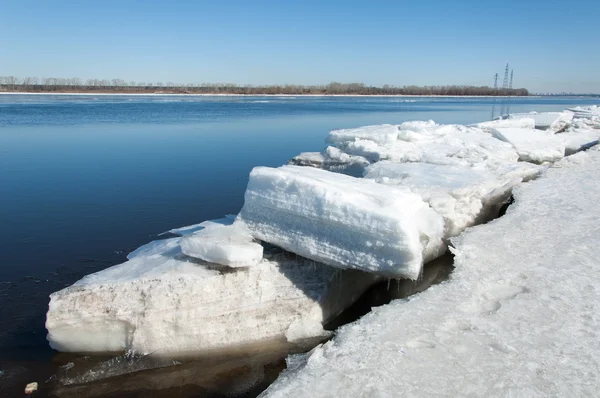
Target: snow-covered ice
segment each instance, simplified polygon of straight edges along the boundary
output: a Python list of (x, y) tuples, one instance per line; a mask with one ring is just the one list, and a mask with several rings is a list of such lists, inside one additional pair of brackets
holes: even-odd
[(536, 163), (553, 162), (562, 158), (565, 153), (565, 142), (559, 136), (547, 131), (533, 129), (513, 128), (496, 128), (492, 130), (493, 136), (497, 138), (513, 145), (518, 152), (520, 160)]
[(535, 128), (535, 119), (528, 117), (521, 117), (523, 118), (507, 119), (499, 119), (477, 123), (470, 126), (481, 128), (486, 131), (491, 132), (492, 129), (497, 128)]
[(369, 164), (368, 160), (361, 156), (350, 155), (333, 146), (329, 146), (322, 152), (305, 152), (293, 158), (288, 162), (290, 165), (307, 166), (318, 168), (350, 175), (355, 176), (362, 176), (365, 167)]
[(338, 314), (353, 302), (376, 280), (376, 276), (356, 271), (337, 269), (284, 253), (271, 255), (251, 267), (224, 272), (205, 262), (182, 255), (180, 243), (183, 238), (172, 238), (152, 246), (155, 250), (140, 252), (129, 261), (85, 277), (71, 286), (52, 294), (46, 324), (50, 346), (60, 351), (77, 352), (112, 352), (130, 350), (143, 354), (166, 355), (184, 355), (219, 348), (240, 346), (265, 340), (313, 338), (326, 335), (321, 325)]
[(600, 215), (597, 200), (600, 196), (600, 151), (596, 148), (566, 158), (547, 170), (542, 178), (522, 185), (515, 190), (515, 202), (504, 216), (487, 224), (472, 228), (453, 240), (456, 266), (450, 280), (415, 296), (377, 308), (361, 319), (338, 330), (335, 338), (306, 355), (303, 361), (296, 359), (295, 369), (285, 373), (264, 393), (264, 397), (285, 397), (294, 396), (319, 397), (343, 396), (350, 397), (394, 397), (399, 395), (411, 397), (473, 396), (484, 397), (542, 397), (597, 396), (600, 386), (600, 264), (597, 254), (597, 243), (600, 238)]
[(336, 267), (360, 269), (391, 277), (418, 278), (424, 260), (435, 258), (445, 250), (441, 239), (443, 235), (443, 219), (407, 187), (395, 187), (378, 184), (371, 180), (361, 179), (308, 167), (284, 166), (279, 168), (256, 167), (251, 173), (245, 196), (245, 203), (239, 216), (248, 226), (255, 237), (310, 259)]
[(546, 112), (516, 113), (508, 115), (508, 119), (534, 119), (536, 129), (549, 130), (556, 132), (563, 130), (570, 124), (573, 118), (573, 112), (567, 111), (562, 112)]
[(574, 129), (558, 134), (557, 137), (562, 139), (565, 144), (565, 154), (570, 155), (588, 147), (595, 145), (600, 137), (600, 130), (584, 129)]
[(245, 267), (257, 264), (262, 260), (263, 254), (263, 247), (254, 240), (250, 232), (242, 222), (236, 222), (230, 225), (217, 224), (209, 225), (198, 231), (187, 235), (182, 238), (180, 243), (183, 254), (212, 263), (234, 267)]
[(342, 145), (360, 139), (366, 139), (382, 145), (394, 143), (397, 139), (398, 135), (398, 125), (393, 125), (386, 124), (382, 125), (377, 125), (365, 126), (357, 128), (347, 129), (332, 130), (327, 137), (327, 142), (336, 145)]
[[(408, 187), (417, 194), (445, 219), (445, 238), (457, 235), (468, 227), (495, 217), (498, 213), (499, 207), (509, 199), (513, 187), (522, 181), (523, 176), (518, 174), (501, 177), (484, 168), (479, 169), (465, 166), (439, 165), (423, 163), (395, 163), (383, 160), (368, 167), (365, 174), (365, 179), (373, 179), (382, 184)], [(540, 171), (528, 169), (533, 174)]]

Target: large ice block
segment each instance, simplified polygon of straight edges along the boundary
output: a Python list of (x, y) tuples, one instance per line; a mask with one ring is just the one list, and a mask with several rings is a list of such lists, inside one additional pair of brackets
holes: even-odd
[[(445, 219), (445, 238), (457, 235), (468, 227), (490, 219), (496, 216), (499, 208), (510, 196), (513, 187), (522, 181), (523, 175), (514, 172), (505, 177), (500, 177), (483, 168), (447, 165), (439, 165), (423, 163), (395, 163), (387, 161), (382, 161), (369, 166), (366, 170), (365, 177), (386, 185), (406, 186), (416, 193)], [(528, 167), (522, 174), (534, 173)]]
[(357, 128), (347, 129), (332, 130), (327, 138), (327, 142), (334, 144), (341, 144), (354, 141), (358, 139), (366, 139), (381, 144), (390, 144), (397, 140), (398, 132), (398, 126), (394, 125), (385, 124), (383, 125), (377, 125), (365, 126)]
[(560, 131), (567, 127), (572, 121), (574, 113), (569, 111), (563, 112), (546, 112), (516, 113), (508, 115), (508, 119), (534, 119), (536, 129), (550, 130), (554, 132)]
[(519, 155), (519, 160), (537, 163), (552, 162), (556, 161), (564, 157), (565, 151), (565, 142), (556, 135), (550, 132), (534, 129), (512, 128), (496, 128), (492, 130), (493, 136), (497, 138), (513, 145)]
[(184, 236), (181, 241), (182, 252), (186, 255), (213, 263), (233, 267), (246, 267), (257, 264), (262, 260), (263, 254), (263, 248), (259, 243), (254, 241), (249, 231), (244, 224), (239, 221), (230, 225), (216, 224), (207, 226), (195, 233)]
[(252, 267), (222, 271), (211, 264), (182, 255), (180, 243), (183, 238), (173, 238), (149, 246), (155, 250), (140, 251), (127, 262), (87, 276), (71, 286), (52, 294), (47, 315), (48, 341), (55, 350), (69, 352), (113, 352), (129, 350), (144, 354), (163, 355), (185, 355), (223, 348), (232, 348), (271, 339), (285, 339), (295, 343), (307, 338), (313, 338), (325, 335), (321, 325), (350, 305), (376, 280), (377, 276), (351, 270), (342, 270), (322, 265), (287, 253), (271, 255)]
[(245, 196), (245, 204), (239, 216), (248, 226), (255, 237), (310, 259), (337, 267), (360, 269), (392, 277), (418, 278), (424, 259), (434, 258), (445, 248), (441, 240), (444, 226), (442, 218), (408, 188), (387, 186), (371, 181), (311, 168), (295, 166), (285, 166), (278, 168), (257, 167), (251, 173)]

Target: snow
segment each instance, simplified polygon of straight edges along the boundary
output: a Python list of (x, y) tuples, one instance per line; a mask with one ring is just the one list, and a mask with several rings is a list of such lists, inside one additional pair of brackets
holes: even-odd
[(570, 124), (573, 118), (573, 112), (565, 111), (563, 112), (545, 112), (539, 113), (535, 112), (527, 113), (517, 113), (508, 115), (508, 119), (534, 119), (536, 129), (550, 130), (554, 132), (557, 132), (562, 130)]
[(553, 162), (561, 159), (565, 153), (565, 143), (556, 135), (550, 132), (532, 129), (514, 128), (496, 128), (492, 130), (492, 135), (499, 139), (512, 144), (518, 152), (520, 160), (536, 163)]
[(263, 254), (263, 247), (258, 243), (254, 241), (250, 232), (242, 222), (236, 222), (231, 225), (215, 224), (206, 226), (201, 230), (183, 237), (180, 243), (183, 254), (212, 263), (233, 267), (245, 267), (258, 264), (262, 260)]
[(420, 272), (423, 262), (438, 256), (445, 248), (441, 240), (443, 233), (443, 219), (407, 187), (394, 187), (378, 184), (372, 181), (307, 167), (293, 166), (284, 166), (279, 168), (256, 167), (251, 173), (245, 196), (245, 203), (239, 216), (248, 226), (255, 238), (268, 242), (304, 257), (336, 267), (360, 269), (391, 277), (405, 277), (416, 280)]
[[(320, 338), (326, 335), (321, 325), (349, 306), (378, 278), (374, 275), (328, 267), (290, 254), (266, 254), (264, 259), (254, 266), (223, 272), (211, 264), (182, 255), (180, 243), (190, 235), (150, 245), (155, 250), (140, 252), (129, 261), (85, 277), (71, 286), (52, 294), (47, 315), (46, 326), (51, 347), (60, 351), (75, 352), (113, 352), (131, 350), (140, 354), (167, 355), (189, 355), (215, 349), (236, 347), (267, 340), (287, 339), (295, 343), (304, 338)], [(157, 250), (160, 245), (165, 251)], [(343, 285), (344, 295), (340, 294)]]
[(599, 213), (597, 199), (600, 195), (600, 181), (597, 176), (600, 165), (600, 151), (596, 148), (563, 159), (547, 170), (542, 178), (522, 185), (515, 190), (515, 202), (503, 217), (468, 230), (453, 240), (456, 266), (450, 280), (417, 295), (376, 308), (358, 321), (338, 329), (335, 338), (304, 356), (293, 358), (294, 367), (284, 374), (264, 393), (264, 397), (306, 396), (311, 397), (346, 396), (350, 397), (439, 396), (531, 397), (596, 396), (600, 388), (600, 344), (600, 263), (597, 256), (597, 243), (600, 238)]

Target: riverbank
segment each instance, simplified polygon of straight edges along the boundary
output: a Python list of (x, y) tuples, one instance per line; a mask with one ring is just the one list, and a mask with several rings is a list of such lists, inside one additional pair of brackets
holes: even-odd
[(438, 97), (445, 98), (508, 98), (513, 97), (534, 98), (540, 96), (532, 95), (526, 95), (522, 96), (516, 95), (509, 96), (503, 95), (493, 96), (495, 95), (416, 95), (394, 94), (259, 94), (227, 93), (183, 93), (153, 92), (149, 93), (129, 92), (79, 92), (75, 91), (71, 92), (30, 92), (22, 91), (18, 92), (0, 91), (0, 95), (46, 95), (69, 96), (151, 96), (184, 96), (213, 97), (280, 97), (284, 98), (303, 97), (309, 98), (330, 97), (353, 97), (357, 98), (380, 97), (384, 98), (405, 97), (413, 97), (434, 98)]

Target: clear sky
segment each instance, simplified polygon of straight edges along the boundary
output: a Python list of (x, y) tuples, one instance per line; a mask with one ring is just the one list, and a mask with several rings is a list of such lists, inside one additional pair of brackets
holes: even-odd
[(514, 68), (514, 86), (527, 88), (534, 92), (600, 92), (600, 0), (568, 1), (538, 0), (465, 0), (315, 1), (311, 0), (241, 1), (67, 0), (54, 1), (0, 0), (0, 76), (71, 77), (181, 83), (226, 82), (241, 84), (324, 84), (331, 81), (354, 82), (377, 85), (425, 85), (448, 84), (493, 85), (493, 74), (499, 72), (501, 84), (506, 61)]

